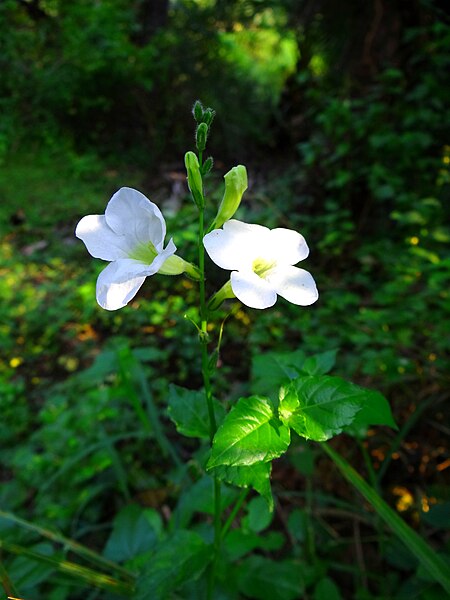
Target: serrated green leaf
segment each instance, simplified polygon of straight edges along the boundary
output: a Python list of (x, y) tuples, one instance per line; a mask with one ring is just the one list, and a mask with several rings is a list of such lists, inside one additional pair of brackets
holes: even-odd
[(258, 600), (266, 600), (269, 598), (275, 598), (278, 600), (296, 600), (301, 597), (304, 587), (302, 578), (300, 565), (292, 561), (274, 561), (261, 556), (254, 555), (243, 561), (239, 567), (237, 575), (239, 591), (250, 598)]
[(105, 557), (113, 561), (120, 562), (126, 561), (153, 548), (157, 542), (159, 536), (162, 530), (162, 523), (158, 513), (151, 509), (144, 509), (136, 504), (132, 504), (127, 506), (119, 512), (115, 518), (112, 532), (107, 542), (103, 553)]
[[(195, 437), (203, 439), (209, 439), (210, 433), (210, 426), (208, 410), (204, 392), (201, 391), (191, 390), (172, 384), (169, 386), (168, 409), (168, 413), (171, 419), (174, 423), (179, 433), (188, 437)], [(220, 403), (214, 400), (214, 406), (217, 423), (222, 421), (224, 414), (224, 409)]]
[(214, 468), (212, 472), (221, 480), (227, 483), (240, 487), (247, 488), (251, 487), (261, 495), (267, 503), (270, 511), (273, 511), (274, 506), (270, 482), (271, 466), (271, 462), (262, 462), (247, 466), (237, 466), (221, 465)]
[(279, 412), (281, 420), (296, 431), (300, 436), (317, 441), (324, 441), (342, 432), (345, 426), (351, 424), (362, 405), (368, 394), (376, 394), (337, 377), (323, 376), (309, 376), (298, 378), (281, 391), (282, 395), (280, 399)]
[(252, 396), (248, 398), (241, 398), (226, 417), (222, 424), (217, 431), (213, 441), (212, 452), (206, 468), (212, 468), (220, 465), (241, 466), (248, 466), (260, 462), (267, 462), (282, 455), (288, 448), (290, 441), (290, 433), (288, 428), (275, 417), (273, 403), (267, 398), (258, 396)]
[(178, 530), (158, 547), (150, 558), (145, 569), (138, 579), (135, 600), (167, 600), (173, 592), (189, 581), (197, 579), (206, 567), (212, 555), (211, 549), (197, 533), (184, 530)]

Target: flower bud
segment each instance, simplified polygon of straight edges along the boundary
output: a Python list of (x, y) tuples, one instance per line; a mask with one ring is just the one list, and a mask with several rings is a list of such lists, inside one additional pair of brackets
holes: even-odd
[(207, 125), (209, 129), (215, 116), (215, 112), (212, 108), (208, 108), (204, 111), (202, 119)]
[(198, 99), (194, 104), (192, 111), (193, 113), (194, 118), (198, 124), (199, 123), (202, 122), (204, 113), (202, 104)]
[(202, 122), (198, 127), (196, 133), (196, 142), (197, 148), (199, 152), (203, 152), (206, 146), (206, 144), (208, 133), (208, 126), (206, 123)]
[(210, 172), (213, 166), (214, 162), (212, 157), (208, 157), (205, 161), (203, 165), (201, 170), (203, 175), (204, 175)]
[(219, 228), (235, 214), (240, 204), (243, 194), (248, 187), (247, 172), (245, 166), (239, 165), (234, 167), (224, 176), (225, 182), (225, 192), (212, 228), (215, 229)]
[(158, 272), (163, 275), (178, 275), (184, 273), (191, 278), (195, 280), (200, 280), (200, 272), (197, 266), (184, 260), (184, 259), (177, 255), (173, 255), (166, 259), (166, 260), (161, 267)]
[(202, 179), (198, 159), (194, 152), (190, 151), (185, 154), (185, 164), (187, 172), (188, 185), (195, 202), (198, 207), (204, 207), (203, 186)]

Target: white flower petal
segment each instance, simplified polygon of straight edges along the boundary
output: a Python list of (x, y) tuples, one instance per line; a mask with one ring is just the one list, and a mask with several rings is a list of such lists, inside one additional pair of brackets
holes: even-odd
[(96, 290), (97, 303), (103, 308), (107, 310), (116, 310), (125, 306), (132, 300), (144, 282), (146, 277), (145, 271), (146, 267), (139, 262), (128, 259), (111, 262), (100, 274), (97, 281)]
[(177, 249), (172, 239), (171, 238), (165, 249), (162, 250), (155, 258), (149, 267), (149, 269), (152, 271), (147, 273), (148, 276), (154, 274), (160, 270), (166, 260), (175, 253)]
[(259, 256), (261, 252), (267, 245), (267, 239), (270, 232), (268, 228), (258, 225), (244, 223), (237, 220), (230, 220), (223, 225), (223, 229), (214, 230), (206, 235), (203, 240), (204, 245), (207, 252), (210, 257), (219, 267), (229, 270), (246, 270), (251, 268), (253, 260)]
[(290, 302), (297, 305), (306, 306), (313, 304), (318, 298), (318, 291), (314, 280), (310, 273), (303, 269), (292, 266), (283, 266), (271, 271), (266, 278), (269, 285), (281, 296)]
[(262, 309), (270, 307), (274, 305), (277, 299), (277, 295), (269, 282), (261, 278), (251, 271), (241, 272), (232, 271), (231, 276), (231, 285), (234, 295), (244, 304), (252, 308)]
[(305, 238), (299, 233), (293, 230), (282, 228), (277, 228), (270, 231), (270, 249), (271, 247), (270, 257), (277, 262), (280, 262), (289, 265), (294, 265), (303, 260), (309, 255), (309, 250)]
[(114, 194), (107, 205), (105, 212), (106, 221), (113, 231), (117, 233), (125, 236), (131, 245), (137, 245), (151, 241), (158, 251), (162, 250), (163, 243), (166, 232), (165, 220), (161, 212), (158, 207), (137, 190), (131, 188), (123, 187)]
[(108, 226), (104, 215), (89, 215), (82, 218), (78, 224), (75, 231), (75, 235), (84, 242), (88, 251), (93, 257), (111, 261), (126, 257), (129, 247), (125, 238), (117, 234)]

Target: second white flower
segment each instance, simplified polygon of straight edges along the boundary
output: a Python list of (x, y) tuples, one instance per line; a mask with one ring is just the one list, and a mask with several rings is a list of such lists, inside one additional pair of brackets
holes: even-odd
[(263, 309), (274, 305), (279, 295), (293, 304), (307, 306), (318, 300), (318, 291), (313, 278), (309, 272), (294, 265), (308, 256), (309, 249), (303, 236), (296, 231), (280, 228), (271, 230), (266, 227), (254, 224), (249, 224), (236, 220), (230, 220), (223, 225), (223, 229), (213, 230), (204, 237), (204, 246), (211, 259), (221, 268), (232, 271), (230, 281), (233, 294), (244, 304), (252, 308)]

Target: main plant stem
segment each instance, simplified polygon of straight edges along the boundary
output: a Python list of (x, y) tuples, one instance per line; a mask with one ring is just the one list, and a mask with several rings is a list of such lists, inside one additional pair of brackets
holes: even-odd
[[(204, 267), (205, 257), (205, 253), (203, 244), (204, 230), (204, 211), (203, 207), (199, 207), (199, 233), (198, 248), (200, 279), (200, 337), (202, 364), (202, 373), (210, 425), (210, 442), (212, 443), (217, 427), (215, 416), (211, 383), (209, 358), (207, 346), (208, 340), (208, 312), (206, 300), (205, 283), (205, 271)], [(208, 584), (208, 600), (212, 600), (213, 596), (216, 567), (217, 559), (220, 551), (221, 537), (221, 484), (217, 477), (214, 477), (214, 555), (209, 575)]]

